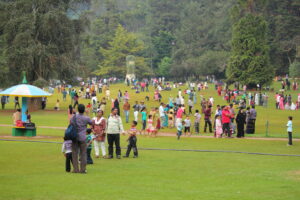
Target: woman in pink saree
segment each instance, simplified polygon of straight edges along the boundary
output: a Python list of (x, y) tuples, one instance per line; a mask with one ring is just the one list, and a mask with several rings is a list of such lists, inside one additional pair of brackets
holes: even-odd
[(282, 110), (284, 110), (284, 100), (283, 96), (281, 96), (279, 104), (279, 108)]

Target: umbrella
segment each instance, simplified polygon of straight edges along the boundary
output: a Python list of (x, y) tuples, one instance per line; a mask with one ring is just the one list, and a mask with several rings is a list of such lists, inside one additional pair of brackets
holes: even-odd
[(27, 81), (25, 76), (24, 75), (23, 83), (18, 85), (13, 86), (1, 92), (0, 91), (0, 95), (5, 96), (13, 96), (22, 97), (22, 121), (26, 123), (27, 117), (25, 113), (27, 110), (27, 98), (30, 97), (46, 97), (51, 96), (51, 94), (35, 86), (27, 84)]
[(10, 96), (27, 97), (44, 97), (51, 96), (51, 94), (35, 86), (27, 84), (18, 84), (20, 85), (13, 86), (1, 92), (0, 91), (0, 95)]

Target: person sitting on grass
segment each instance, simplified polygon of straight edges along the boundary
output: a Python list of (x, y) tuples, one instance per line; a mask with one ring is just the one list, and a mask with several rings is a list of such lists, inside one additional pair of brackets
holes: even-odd
[(91, 156), (92, 146), (92, 142), (93, 140), (91, 135), (92, 129), (88, 128), (86, 131), (86, 135), (87, 151), (87, 164), (93, 164), (93, 161)]
[(66, 159), (65, 164), (66, 172), (70, 172), (71, 171), (72, 155), (72, 140), (67, 140), (65, 136), (64, 138), (64, 141), (62, 147), (62, 152), (64, 155)]
[(130, 154), (131, 150), (132, 149), (133, 149), (134, 157), (132, 158), (137, 158), (138, 156), (138, 152), (136, 142), (137, 144), (137, 136), (136, 138), (137, 128), (136, 130), (137, 122), (135, 121), (133, 121), (131, 127), (131, 129), (129, 131), (129, 135), (128, 140), (127, 138), (128, 144), (127, 151), (125, 156), (122, 157), (127, 158), (128, 158)]
[(179, 140), (182, 134), (182, 132), (184, 125), (185, 122), (184, 121), (182, 122), (178, 122), (177, 127), (177, 139)]

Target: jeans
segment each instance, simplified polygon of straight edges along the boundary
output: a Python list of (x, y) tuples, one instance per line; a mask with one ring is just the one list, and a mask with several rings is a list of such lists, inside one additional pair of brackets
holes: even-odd
[(118, 133), (114, 134), (107, 134), (108, 143), (109, 145), (108, 150), (110, 158), (111, 157), (113, 157), (113, 146), (115, 142), (116, 150), (116, 155), (119, 156), (121, 155), (120, 140), (120, 134)]
[(133, 150), (134, 156), (138, 156), (138, 152), (136, 142), (137, 144), (137, 140), (136, 136), (133, 136), (129, 138), (129, 143), (127, 149), (126, 156), (128, 157), (131, 151), (132, 148)]
[(66, 172), (70, 172), (71, 170), (72, 156), (72, 152), (68, 153), (66, 153), (66, 163), (65, 161)]
[[(86, 168), (87, 156), (87, 145), (85, 141), (77, 141), (72, 143), (72, 158), (74, 170), (75, 173), (84, 172), (85, 172)], [(80, 171), (78, 165), (79, 162), (78, 157), (79, 151), (80, 153)]]
[(92, 148), (88, 148), (87, 151), (87, 164), (93, 164), (93, 161), (91, 155)]
[(94, 140), (94, 144), (95, 154), (98, 158), (100, 151), (99, 153), (99, 149), (101, 146), (102, 156), (106, 156), (105, 142), (103, 141), (98, 141)]
[(78, 106), (79, 103), (77, 102), (79, 101), (75, 101), (73, 108), (74, 108), (75, 110), (76, 106)]
[(127, 124), (129, 121), (129, 110), (124, 110), (126, 121)]
[(289, 140), (288, 144), (291, 145), (292, 145), (292, 132), (288, 132), (288, 136)]
[(212, 124), (210, 119), (205, 119), (204, 133), (205, 131), (206, 133), (207, 125), (209, 125), (209, 132), (212, 133)]
[(181, 134), (182, 136), (182, 131), (177, 131), (177, 138), (179, 141)]
[(195, 122), (194, 125), (196, 134), (199, 134), (200, 133), (200, 129), (199, 131), (200, 127), (199, 129), (200, 126), (200, 123), (199, 122)]

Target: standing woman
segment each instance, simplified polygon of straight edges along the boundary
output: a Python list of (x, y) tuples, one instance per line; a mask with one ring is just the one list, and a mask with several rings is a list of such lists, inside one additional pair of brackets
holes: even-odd
[(103, 116), (104, 113), (101, 109), (97, 110), (97, 116), (93, 118), (92, 125), (92, 129), (94, 133), (95, 136), (94, 141), (94, 145), (96, 158), (99, 158), (99, 149), (101, 146), (101, 150), (103, 158), (106, 158), (105, 142), (105, 138), (106, 132), (105, 134), (106, 124), (106, 120)]
[(117, 113), (119, 117), (120, 115), (120, 110), (118, 98), (116, 98), (114, 102), (114, 104), (113, 108), (117, 108), (118, 109), (118, 113)]
[(246, 122), (246, 115), (243, 110), (241, 107), (237, 115), (236, 120), (238, 132), (237, 135), (238, 138), (244, 137), (244, 126)]
[(282, 110), (284, 110), (284, 99), (283, 95), (281, 95), (279, 104), (279, 108)]

